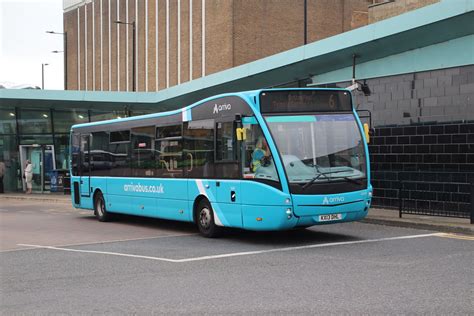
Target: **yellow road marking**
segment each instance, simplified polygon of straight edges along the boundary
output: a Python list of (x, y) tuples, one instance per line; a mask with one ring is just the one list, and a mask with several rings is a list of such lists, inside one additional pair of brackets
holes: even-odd
[(463, 235), (459, 234), (447, 233), (441, 233), (436, 235), (436, 236), (446, 238), (458, 239), (463, 240), (473, 240), (474, 242), (474, 236)]

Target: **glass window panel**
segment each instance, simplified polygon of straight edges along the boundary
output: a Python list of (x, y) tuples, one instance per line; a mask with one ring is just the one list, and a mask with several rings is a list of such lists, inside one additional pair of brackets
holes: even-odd
[(288, 178), (290, 183), (307, 183), (308, 181), (319, 182), (340, 181), (341, 178), (365, 178), (365, 164), (364, 144), (353, 114), (333, 114), (321, 115), (279, 116), (272, 116), (266, 117), (267, 122), (282, 157)]
[(244, 178), (268, 181), (274, 181), (278, 182), (279, 180), (273, 158), (260, 126), (257, 124), (243, 124), (246, 132), (246, 139), (242, 143), (242, 148), (243, 156), (242, 158)]
[(132, 168), (134, 176), (141, 177), (151, 177), (155, 175), (155, 126), (147, 126), (149, 127), (132, 128)]
[(53, 144), (53, 139), (52, 135), (24, 135), (20, 136), (20, 144), (23, 145), (27, 145), (42, 144), (49, 145)]
[(181, 125), (173, 125), (171, 126), (162, 126), (157, 128), (156, 138), (159, 139), (164, 138), (177, 137), (181, 137), (182, 135), (182, 129)]
[(112, 132), (110, 134), (110, 143), (129, 142), (130, 140), (130, 131), (128, 130), (124, 131), (120, 131)]
[(234, 136), (234, 122), (220, 122), (216, 124), (216, 159), (215, 168), (216, 178), (236, 179), (240, 178), (239, 171), (239, 164), (237, 160), (237, 155), (236, 144)]
[(52, 131), (51, 124), (50, 109), (38, 110), (24, 110), (20, 110), (19, 121), (18, 119), (20, 129), (20, 133), (25, 134), (32, 134), (51, 133)]
[(90, 142), (90, 136), (86, 135), (81, 135), (80, 137), (80, 141), (81, 161), (81, 176), (89, 176), (90, 174), (90, 161), (89, 156)]
[(109, 150), (109, 132), (94, 132), (91, 137), (90, 152), (91, 176), (107, 176), (110, 174), (110, 170), (113, 168), (114, 162), (113, 156)]
[(188, 177), (193, 178), (214, 178), (215, 173), (214, 166), (214, 120), (203, 120), (199, 121), (193, 121), (185, 123), (184, 128), (185, 149), (184, 154), (186, 161), (186, 169)]
[(91, 118), (90, 116), (91, 122), (93, 122), (107, 120), (121, 118), (127, 117), (126, 112), (124, 111), (116, 111), (110, 110), (112, 111), (92, 111), (90, 112)]
[(61, 111), (55, 110), (53, 113), (53, 117), (54, 129), (55, 133), (67, 133), (70, 131), (70, 127), (75, 124), (85, 123), (89, 122), (88, 113), (87, 111), (69, 110), (71, 111)]
[(131, 176), (130, 160), (131, 156), (130, 151), (130, 143), (129, 142), (125, 143), (109, 143), (109, 148), (108, 152), (110, 153), (111, 157), (112, 164), (112, 168), (110, 171), (110, 176), (127, 177)]
[(178, 178), (183, 176), (183, 139), (181, 133), (181, 124), (177, 125), (158, 127), (156, 133), (157, 137), (155, 143), (155, 148), (157, 155), (154, 156), (157, 161), (157, 166), (156, 171), (158, 177), (167, 177)]
[(21, 179), (20, 160), (18, 146), (16, 138), (16, 135), (0, 135), (0, 161), (3, 161), (5, 165), (5, 174), (3, 179), (4, 189), (5, 191), (10, 192), (21, 190), (22, 184)]
[(220, 161), (223, 160), (237, 160), (236, 154), (234, 136), (234, 126), (233, 122), (225, 122), (223, 123), (217, 123), (216, 148), (216, 159)]
[(69, 169), (69, 134), (56, 134), (55, 137), (54, 141), (55, 149), (56, 169), (62, 169), (66, 170)]
[(72, 151), (71, 149), (72, 155), (72, 175), (77, 176), (79, 175), (80, 157), (80, 134), (76, 133), (75, 132), (72, 136)]
[(16, 120), (15, 111), (12, 107), (11, 109), (0, 109), (0, 134), (16, 134)]
[(131, 116), (135, 116), (144, 115), (148, 114), (155, 113), (155, 111), (149, 110), (148, 111), (146, 110), (138, 111), (135, 110), (131, 111)]

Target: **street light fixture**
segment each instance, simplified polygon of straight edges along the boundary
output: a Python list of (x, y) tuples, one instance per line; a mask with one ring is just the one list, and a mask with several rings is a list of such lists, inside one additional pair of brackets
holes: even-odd
[(50, 65), (47, 63), (42, 63), (42, 90), (44, 90), (44, 67)]
[(118, 24), (131, 25), (132, 27), (132, 43), (133, 47), (132, 52), (132, 65), (133, 63), (132, 72), (133, 79), (132, 82), (133, 87), (132, 91), (136, 92), (136, 73), (135, 75), (136, 67), (136, 60), (135, 62), (136, 56), (136, 25), (135, 21), (129, 22), (124, 22), (119, 20), (112, 22)]
[(64, 65), (64, 90), (67, 90), (67, 32), (61, 33), (62, 32), (46, 31), (46, 33), (51, 34), (59, 35), (63, 35), (63, 51), (52, 51), (52, 53), (59, 53), (63, 52), (64, 54), (64, 59), (63, 57)]

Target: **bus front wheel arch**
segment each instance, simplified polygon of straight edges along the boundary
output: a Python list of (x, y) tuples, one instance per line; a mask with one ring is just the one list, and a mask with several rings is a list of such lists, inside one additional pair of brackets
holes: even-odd
[(97, 219), (102, 222), (107, 222), (112, 220), (112, 216), (106, 209), (106, 205), (104, 197), (101, 191), (100, 190), (96, 190), (94, 194), (93, 202), (94, 208), (94, 213)]

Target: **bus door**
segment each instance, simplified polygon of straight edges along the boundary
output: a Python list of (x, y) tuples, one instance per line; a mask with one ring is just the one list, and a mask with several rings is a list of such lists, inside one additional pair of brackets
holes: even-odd
[(240, 178), (241, 173), (239, 161), (240, 154), (238, 144), (236, 138), (236, 123), (232, 120), (222, 120), (216, 121), (215, 130), (216, 135), (215, 140), (215, 159), (216, 193), (216, 199), (224, 218), (219, 220), (228, 222), (223, 222), (224, 226), (242, 227), (241, 200), (242, 202), (241, 191), (241, 182)]
[(80, 175), (80, 195), (84, 197), (90, 197), (90, 154), (89, 150), (90, 144), (90, 134), (81, 134), (80, 143), (80, 158), (81, 162)]

